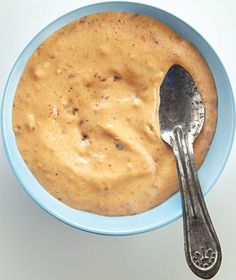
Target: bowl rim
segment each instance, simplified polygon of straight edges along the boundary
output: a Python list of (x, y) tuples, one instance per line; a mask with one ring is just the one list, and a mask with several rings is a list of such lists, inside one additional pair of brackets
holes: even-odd
[[(161, 205), (145, 212), (133, 216), (113, 217), (102, 216), (87, 212), (86, 213), (87, 216), (93, 216), (98, 219), (104, 219), (104, 221), (100, 221), (101, 225), (94, 227), (91, 225), (81, 224), (65, 217), (61, 215), (54, 209), (50, 207), (45, 202), (41, 196), (41, 200), (27, 187), (26, 180), (21, 175), (21, 171), (14, 161), (13, 152), (9, 146), (8, 140), (13, 137), (13, 127), (9, 128), (12, 132), (10, 136), (7, 131), (7, 123), (6, 119), (8, 114), (12, 112), (7, 112), (7, 94), (9, 90), (9, 86), (12, 78), (16, 75), (14, 72), (22, 57), (36, 40), (38, 38), (56, 23), (61, 21), (65, 18), (79, 11), (84, 12), (82, 10), (103, 7), (106, 5), (110, 6), (115, 5), (130, 7), (135, 6), (141, 9), (145, 8), (152, 9), (156, 12), (165, 14), (165, 16), (174, 18), (175, 20), (184, 25), (204, 43), (214, 56), (217, 61), (217, 65), (220, 65), (222, 73), (223, 73), (225, 82), (227, 84), (229, 97), (232, 103), (231, 109), (232, 119), (232, 123), (230, 133), (230, 138), (224, 160), (221, 165), (220, 170), (206, 190), (203, 190), (204, 196), (213, 187), (220, 176), (228, 160), (233, 144), (235, 132), (235, 104), (234, 97), (228, 76), (223, 64), (215, 51), (202, 35), (187, 23), (171, 13), (157, 7), (142, 3), (121, 1), (110, 1), (106, 2), (101, 2), (83, 6), (69, 12), (61, 16), (50, 23), (34, 36), (21, 52), (13, 66), (6, 83), (2, 100), (1, 113), (1, 128), (4, 149), (8, 160), (15, 175), (22, 186), (30, 197), (43, 209), (51, 215), (69, 225), (82, 230), (92, 233), (108, 235), (129, 235), (147, 232), (161, 227), (171, 223), (181, 217), (183, 211), (177, 207), (174, 214), (173, 214), (167, 219), (162, 220), (158, 223), (153, 223), (148, 226), (135, 226), (128, 229), (107, 229), (103, 227), (102, 222), (116, 222), (118, 218), (129, 218), (141, 216), (146, 213), (150, 212), (156, 208), (160, 208)], [(80, 210), (76, 210), (64, 205), (63, 208), (67, 207), (80, 214), (85, 212)], [(174, 194), (176, 201), (180, 202), (180, 196), (178, 192), (177, 194)], [(45, 196), (52, 196), (44, 190), (46, 192)], [(29, 171), (26, 165), (20, 167), (25, 168)], [(17, 148), (17, 152), (20, 156), (20, 153)], [(14, 90), (13, 99), (15, 95), (15, 91)], [(103, 9), (104, 12), (109, 10)], [(17, 76), (21, 77), (21, 73)], [(68, 21), (71, 22), (75, 19)], [(169, 199), (163, 203), (166, 203)], [(60, 29), (61, 27), (55, 29)]]

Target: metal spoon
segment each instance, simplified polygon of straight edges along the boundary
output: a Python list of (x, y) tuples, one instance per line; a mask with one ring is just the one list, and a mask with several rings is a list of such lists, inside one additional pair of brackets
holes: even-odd
[(179, 179), (182, 200), (183, 214), (184, 240), (185, 254), (187, 262), (191, 270), (198, 276), (205, 279), (209, 279), (213, 277), (219, 269), (221, 263), (222, 257), (220, 245), (205, 204), (199, 181), (194, 159), (193, 142), (200, 132), (203, 126), (205, 117), (205, 107), (201, 96), (190, 74), (182, 67), (176, 64), (171, 67), (165, 77), (160, 89), (160, 99), (159, 118), (161, 135), (162, 139), (172, 147), (175, 155)]

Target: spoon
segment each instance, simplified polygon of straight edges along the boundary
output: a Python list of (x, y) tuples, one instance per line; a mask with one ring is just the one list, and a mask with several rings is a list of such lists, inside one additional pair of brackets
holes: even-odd
[(185, 254), (187, 262), (191, 270), (198, 276), (204, 279), (211, 279), (217, 272), (221, 264), (222, 257), (220, 245), (205, 203), (201, 189), (194, 160), (193, 142), (201, 131), (205, 120), (205, 107), (201, 96), (190, 74), (182, 66), (175, 64), (170, 68), (165, 77), (160, 89), (160, 103), (159, 114), (160, 130), (162, 139), (172, 147), (176, 160), (180, 186), (182, 200), (183, 216), (184, 240)]

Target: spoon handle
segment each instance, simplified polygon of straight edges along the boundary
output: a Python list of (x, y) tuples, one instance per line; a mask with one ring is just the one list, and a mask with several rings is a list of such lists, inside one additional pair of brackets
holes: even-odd
[(195, 164), (194, 159), (193, 147), (192, 142), (189, 141), (188, 135), (185, 135), (180, 127), (176, 127), (173, 132), (172, 145), (176, 159), (181, 191), (183, 212), (184, 242), (186, 260), (191, 270), (198, 276), (205, 279), (210, 279), (216, 274), (220, 266), (222, 257), (220, 245), (206, 206), (201, 189)]

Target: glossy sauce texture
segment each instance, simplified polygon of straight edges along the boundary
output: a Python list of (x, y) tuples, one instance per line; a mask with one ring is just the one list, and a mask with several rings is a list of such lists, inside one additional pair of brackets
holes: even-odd
[(145, 211), (161, 203), (178, 190), (178, 182), (173, 152), (160, 138), (158, 118), (159, 94), (160, 84), (171, 65), (178, 63), (185, 67), (192, 75), (203, 97), (206, 108), (206, 118), (203, 130), (195, 142), (195, 156), (198, 166), (204, 160), (214, 134), (217, 118), (217, 97), (213, 77), (207, 64), (195, 47), (168, 27), (149, 17), (127, 13), (110, 12), (92, 15), (73, 22), (55, 33), (39, 46), (26, 65), (15, 95), (13, 113), (13, 123), (17, 144), (23, 158), (31, 171), (46, 190), (61, 201), (71, 207), (106, 215), (129, 215)]

